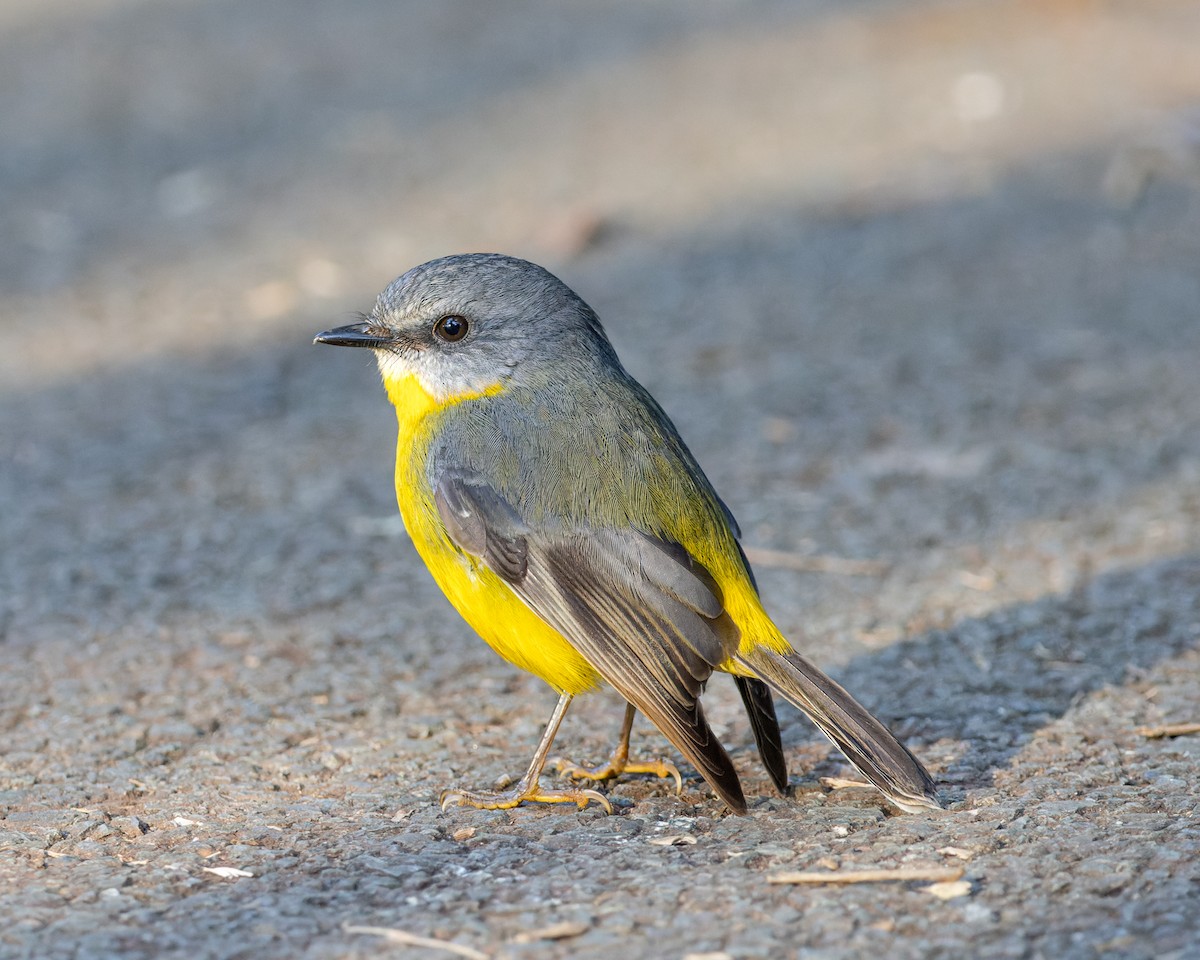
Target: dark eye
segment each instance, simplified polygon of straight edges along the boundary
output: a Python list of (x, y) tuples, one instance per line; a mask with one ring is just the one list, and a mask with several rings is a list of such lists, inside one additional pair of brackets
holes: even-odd
[(468, 321), (464, 317), (457, 315), (448, 315), (440, 318), (434, 326), (434, 332), (437, 337), (446, 342), (456, 342), (462, 340), (468, 332)]

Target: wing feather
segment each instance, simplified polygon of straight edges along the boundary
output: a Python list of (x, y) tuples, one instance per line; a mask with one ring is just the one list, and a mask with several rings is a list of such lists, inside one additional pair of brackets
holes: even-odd
[(729, 757), (708, 725), (698, 698), (714, 668), (736, 652), (738, 638), (713, 579), (682, 547), (635, 530), (596, 529), (534, 530), (525, 524), (516, 509), (479, 477), (458, 469), (443, 476), (435, 487), (435, 501), (451, 541), (495, 571), (534, 612), (556, 629), (615, 689), (647, 717), (696, 766), (718, 795), (739, 813), (747, 809), (738, 778)]

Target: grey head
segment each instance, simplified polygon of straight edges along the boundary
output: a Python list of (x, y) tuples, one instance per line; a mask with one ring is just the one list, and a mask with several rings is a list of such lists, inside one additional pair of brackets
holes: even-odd
[(565, 377), (617, 361), (595, 313), (566, 285), (542, 267), (517, 258), (495, 254), (466, 254), (439, 258), (413, 268), (392, 282), (380, 295), (371, 313), (361, 322), (321, 333), (314, 342), (373, 349), (385, 384), (415, 376), (426, 392), (440, 402), (456, 397), (479, 394), (511, 383), (536, 383), (557, 372)]

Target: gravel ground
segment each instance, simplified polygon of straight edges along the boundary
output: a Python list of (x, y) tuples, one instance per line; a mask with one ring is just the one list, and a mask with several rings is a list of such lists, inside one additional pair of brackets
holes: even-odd
[[(208, 0), (25, 0), (0, 7), (0, 848), (0, 956), (28, 958), (435, 958), (449, 954), (354, 928), (390, 928), (498, 958), (1200, 957), (1200, 735), (1148, 738), (1140, 728), (1200, 720), (1200, 8), (1192, 2), (858, 2), (394, 4)], [(390, 483), (394, 421), (366, 356), (309, 346), (312, 333), (347, 320), (400, 271), (433, 255), (482, 248), (528, 256), (558, 272), (600, 311), (627, 366), (660, 398), (742, 523), (748, 543), (802, 560), (758, 567), (764, 595), (781, 626), (906, 738), (942, 782), (946, 812), (899, 816), (870, 792), (821, 784), (849, 769), (796, 712), (780, 707), (796, 796), (773, 796), (730, 683), (713, 680), (710, 713), (752, 797), (749, 817), (730, 817), (688, 769), (682, 796), (644, 777), (610, 787), (616, 812), (438, 810), (437, 792), (522, 771), (555, 695), (491, 655), (438, 594), (398, 525)], [(558, 745), (578, 759), (600, 759), (618, 729), (622, 704), (608, 692), (576, 702)], [(959, 868), (965, 883), (771, 884), (783, 871)], [(634, 732), (641, 752), (671, 755), (645, 724)]]

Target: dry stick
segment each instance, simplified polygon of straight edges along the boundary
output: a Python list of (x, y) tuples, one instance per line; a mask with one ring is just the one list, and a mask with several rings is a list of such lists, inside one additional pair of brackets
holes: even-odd
[(784, 872), (769, 877), (768, 882), (774, 884), (840, 884), (919, 881), (940, 882), (951, 882), (960, 879), (965, 871), (962, 867), (941, 868), (936, 867), (924, 868), (870, 869), (861, 870)]
[(379, 936), (392, 943), (445, 951), (472, 960), (491, 960), (488, 955), (472, 948), (442, 940), (415, 935), (397, 929), (373, 926), (359, 926), (343, 924), (343, 931), (350, 934), (359, 934)]
[(870, 789), (874, 789), (871, 784), (861, 781), (837, 777), (820, 777), (818, 782), (832, 790), (860, 788)]
[(1200, 723), (1194, 722), (1189, 722), (1157, 726), (1145, 726), (1136, 728), (1135, 732), (1144, 737), (1153, 739), (1160, 738), (1171, 738), (1186, 735), (1200, 733)]
[(888, 571), (890, 564), (875, 560), (858, 560), (834, 556), (803, 554), (748, 546), (743, 549), (747, 558), (751, 563), (767, 567), (775, 567), (807, 572), (822, 572), (852, 576), (881, 576)]

